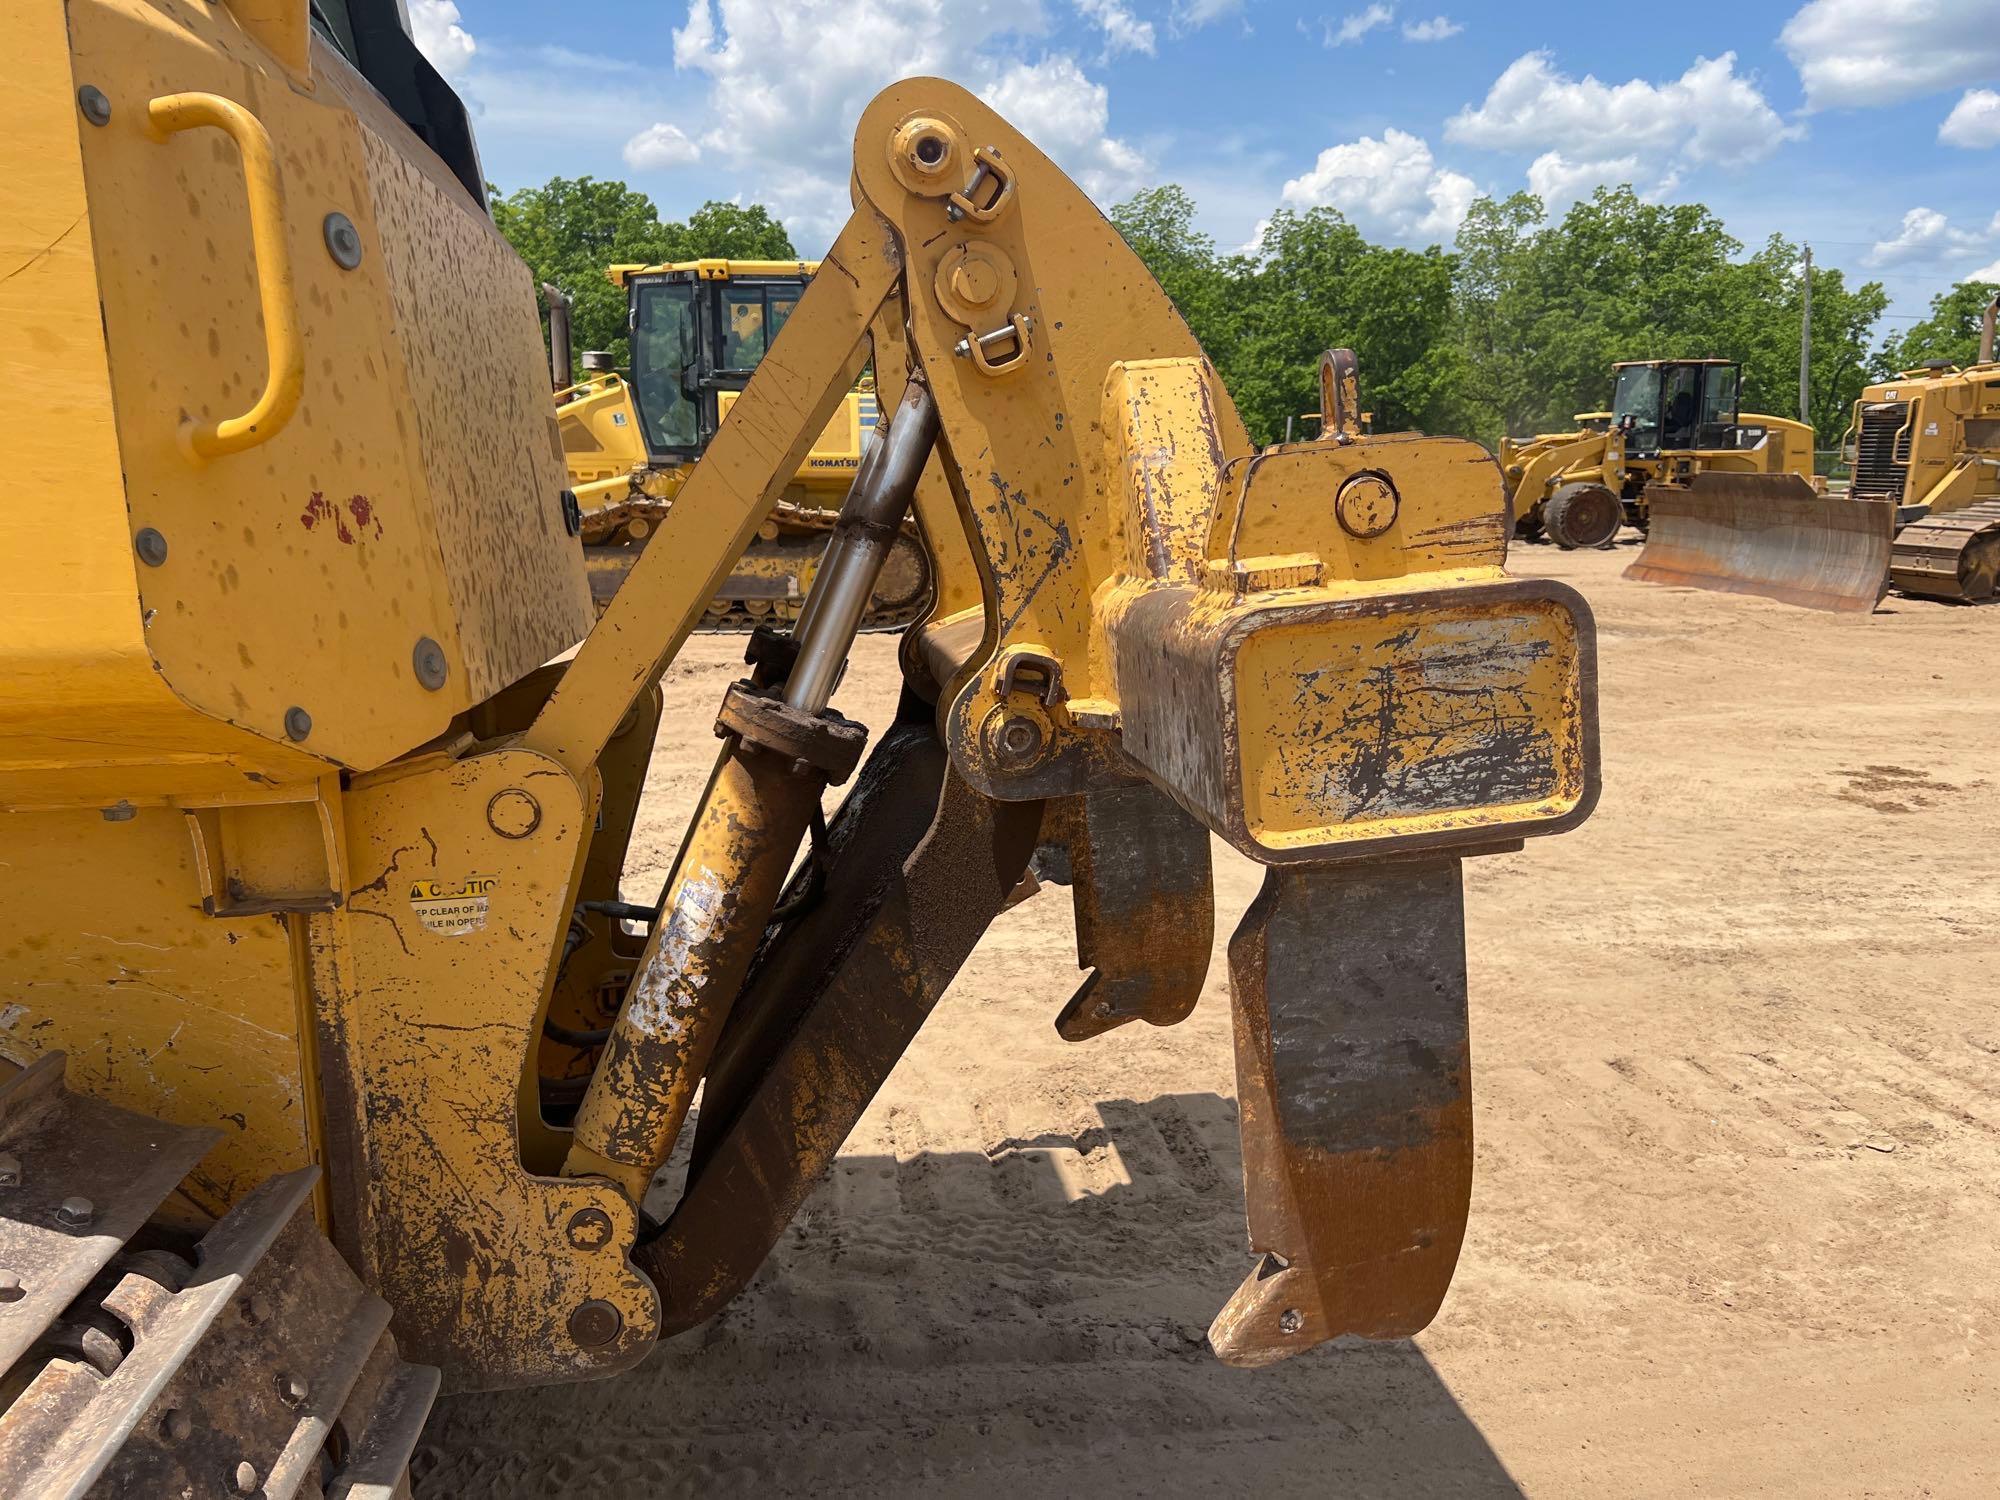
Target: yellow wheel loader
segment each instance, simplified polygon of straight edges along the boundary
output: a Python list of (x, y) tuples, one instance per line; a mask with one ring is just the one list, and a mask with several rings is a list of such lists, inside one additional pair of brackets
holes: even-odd
[(1774, 416), (1739, 412), (1740, 365), (1729, 360), (1624, 361), (1615, 365), (1611, 412), (1579, 414), (1577, 430), (1501, 441), (1499, 452), (1517, 536), (1529, 540), (1547, 539), (1566, 549), (1609, 546), (1625, 523), (1648, 532), (1654, 496), (1687, 487), (1698, 474), (1711, 473), (1750, 476), (1749, 489), (1760, 488), (1756, 476), (1772, 476), (1761, 488), (1770, 494), (1793, 493), (1797, 485), (1781, 476), (1798, 476), (1811, 488), (1814, 438), (1810, 426)]
[[(0, 519), (0, 1494), (389, 1496), (437, 1391), (608, 1377), (745, 1286), (1046, 840), (1067, 845), (1085, 975), (1055, 1024), (1080, 1047), (1187, 1016), (1210, 962), (1212, 836), (1264, 867), (1263, 887), (1227, 947), (1252, 1262), (1209, 1334), (1223, 1361), (1259, 1366), (1342, 1334), (1405, 1337), (1437, 1313), (1464, 1237), (1473, 1158), (1461, 862), (1587, 817), (1599, 790), (1593, 623), (1573, 590), (1503, 573), (1508, 517), (1496, 467), (1470, 442), (1400, 435), (1257, 450), (1190, 332), (1116, 232), (1045, 155), (970, 92), (927, 78), (884, 90), (855, 125), (852, 215), (601, 619), (593, 615), (527, 273), (490, 224), (463, 109), (408, 42), (396, 0), (69, 0), (0, 11), (14, 122), (0, 195), (0, 350), (21, 399), (0, 408), (11, 499)], [(619, 875), (662, 707), (657, 684), (867, 362), (889, 396), (794, 625), (750, 634), (743, 677), (719, 696), (715, 768), (661, 891), (626, 893)], [(867, 729), (832, 706), (844, 659), (910, 517), (936, 570), (932, 604), (899, 643), (906, 690), (893, 722)], [(685, 1185), (640, 1206), (690, 1129)]]
[[(631, 352), (630, 379), (616, 371), (603, 351), (583, 352), (583, 381), (571, 385), (567, 309), (557, 289), (544, 285), (564, 456), (581, 511), (587, 572), (600, 610), (615, 592), (801, 297), (818, 263), (704, 260), (651, 266), (615, 265), (607, 276), (627, 292)], [(741, 630), (796, 620), (839, 507), (880, 414), (872, 381), (866, 378), (837, 408), (706, 613), (701, 629)], [(883, 571), (862, 628), (893, 630), (919, 615), (931, 588), (928, 562), (913, 525), (909, 525)]]

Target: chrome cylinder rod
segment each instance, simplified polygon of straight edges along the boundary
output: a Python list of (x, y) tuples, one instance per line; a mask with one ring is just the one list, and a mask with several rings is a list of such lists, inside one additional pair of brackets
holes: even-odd
[(913, 379), (907, 383), (886, 432), (865, 455), (841, 511), (801, 615), (796, 634), (798, 650), (783, 691), (787, 705), (813, 714), (826, 707), (855, 638), (868, 604), (912, 502), (916, 485), (936, 441), (939, 425), (936, 407), (928, 387)]

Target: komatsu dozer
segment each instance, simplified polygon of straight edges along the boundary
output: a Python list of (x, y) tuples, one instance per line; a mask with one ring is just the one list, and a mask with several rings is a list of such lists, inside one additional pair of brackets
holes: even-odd
[[(852, 215), (607, 610), (595, 620), (565, 483), (529, 276), (488, 221), (463, 111), (404, 36), (396, 0), (73, 0), (0, 12), (14, 119), (0, 197), (0, 348), (16, 399), (0, 410), (10, 487), (0, 544), (0, 1494), (393, 1495), (434, 1392), (612, 1376), (743, 1288), (1045, 843), (1066, 848), (1084, 976), (1054, 1024), (1080, 1047), (1189, 1015), (1211, 960), (1213, 837), (1263, 867), (1263, 887), (1227, 946), (1251, 1261), (1209, 1335), (1223, 1361), (1259, 1366), (1343, 1334), (1404, 1337), (1439, 1310), (1467, 1225), (1473, 1150), (1461, 862), (1584, 819), (1598, 792), (1593, 623), (1563, 584), (1504, 575), (1507, 515), (1496, 469), (1476, 444), (1406, 435), (1255, 450), (1213, 369), (1144, 266), (1054, 164), (970, 92), (929, 78), (887, 88), (855, 126)], [(714, 715), (718, 758), (663, 890), (631, 898), (619, 875), (662, 709), (658, 681), (868, 359), (889, 394), (794, 627), (756, 631)], [(912, 515), (936, 569), (933, 602), (901, 639), (902, 705), (873, 735), (832, 703), (874, 584)], [(685, 1184), (659, 1174), (685, 1145)]]
[[(710, 260), (648, 266), (616, 264), (606, 274), (627, 293), (631, 356), (629, 378), (612, 367), (607, 352), (584, 351), (582, 381), (571, 384), (566, 309), (556, 288), (546, 286), (558, 418), (571, 487), (579, 502), (587, 575), (600, 610), (615, 593), (801, 296), (818, 263)], [(865, 377), (836, 409), (703, 617), (702, 630), (741, 630), (796, 621), (841, 503), (880, 414), (872, 377)], [(931, 584), (927, 558), (913, 523), (906, 526), (884, 568), (863, 620), (863, 629), (898, 629), (921, 613)]]
[(1801, 482), (1811, 491), (1814, 434), (1803, 422), (1739, 411), (1740, 364), (1724, 360), (1625, 361), (1615, 365), (1612, 411), (1578, 415), (1576, 430), (1501, 441), (1499, 452), (1517, 535), (1528, 540), (1547, 539), (1566, 549), (1610, 546), (1623, 524), (1649, 532), (1655, 499), (1687, 487), (1700, 473), (1743, 475), (1749, 488), (1773, 495), (1794, 493)]

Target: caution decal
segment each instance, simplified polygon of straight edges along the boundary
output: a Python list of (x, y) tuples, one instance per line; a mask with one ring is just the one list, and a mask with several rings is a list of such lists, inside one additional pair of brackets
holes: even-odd
[(497, 878), (473, 876), (457, 882), (423, 879), (412, 882), (409, 897), (411, 906), (421, 924), (433, 933), (445, 936), (465, 935), (484, 926), (488, 915), (490, 895), (499, 885)]

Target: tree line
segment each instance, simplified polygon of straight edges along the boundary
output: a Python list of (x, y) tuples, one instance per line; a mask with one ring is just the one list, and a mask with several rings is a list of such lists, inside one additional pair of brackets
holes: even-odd
[[(1458, 433), (1483, 440), (1570, 427), (1574, 414), (1607, 406), (1615, 360), (1713, 356), (1743, 363), (1742, 409), (1796, 417), (1803, 247), (1777, 235), (1749, 254), (1705, 205), (1647, 203), (1628, 187), (1602, 188), (1552, 218), (1532, 193), (1475, 202), (1450, 249), (1375, 245), (1335, 209), (1280, 210), (1265, 224), (1253, 249), (1226, 253), (1196, 227), (1196, 203), (1182, 188), (1167, 184), (1117, 204), (1108, 216), (1166, 290), (1217, 367), (1256, 440), (1273, 442), (1316, 403), (1319, 352), (1339, 344), (1355, 349), (1375, 429)], [(491, 197), (495, 222), (540, 279), (570, 294), (576, 349), (604, 348), (625, 361), (625, 295), (604, 277), (607, 265), (704, 259), (791, 259), (798, 255), (785, 227), (762, 206), (709, 201), (683, 221), (663, 220), (651, 199), (619, 182), (580, 177)], [(1967, 364), (1974, 356), (1980, 310), (1996, 287), (1963, 282), (1934, 298), (1930, 316), (1870, 347), (1888, 299), (1879, 282), (1850, 286), (1839, 268), (1812, 267), (1811, 418), (1822, 449), (1835, 445), (1864, 382), (1936, 358)]]

